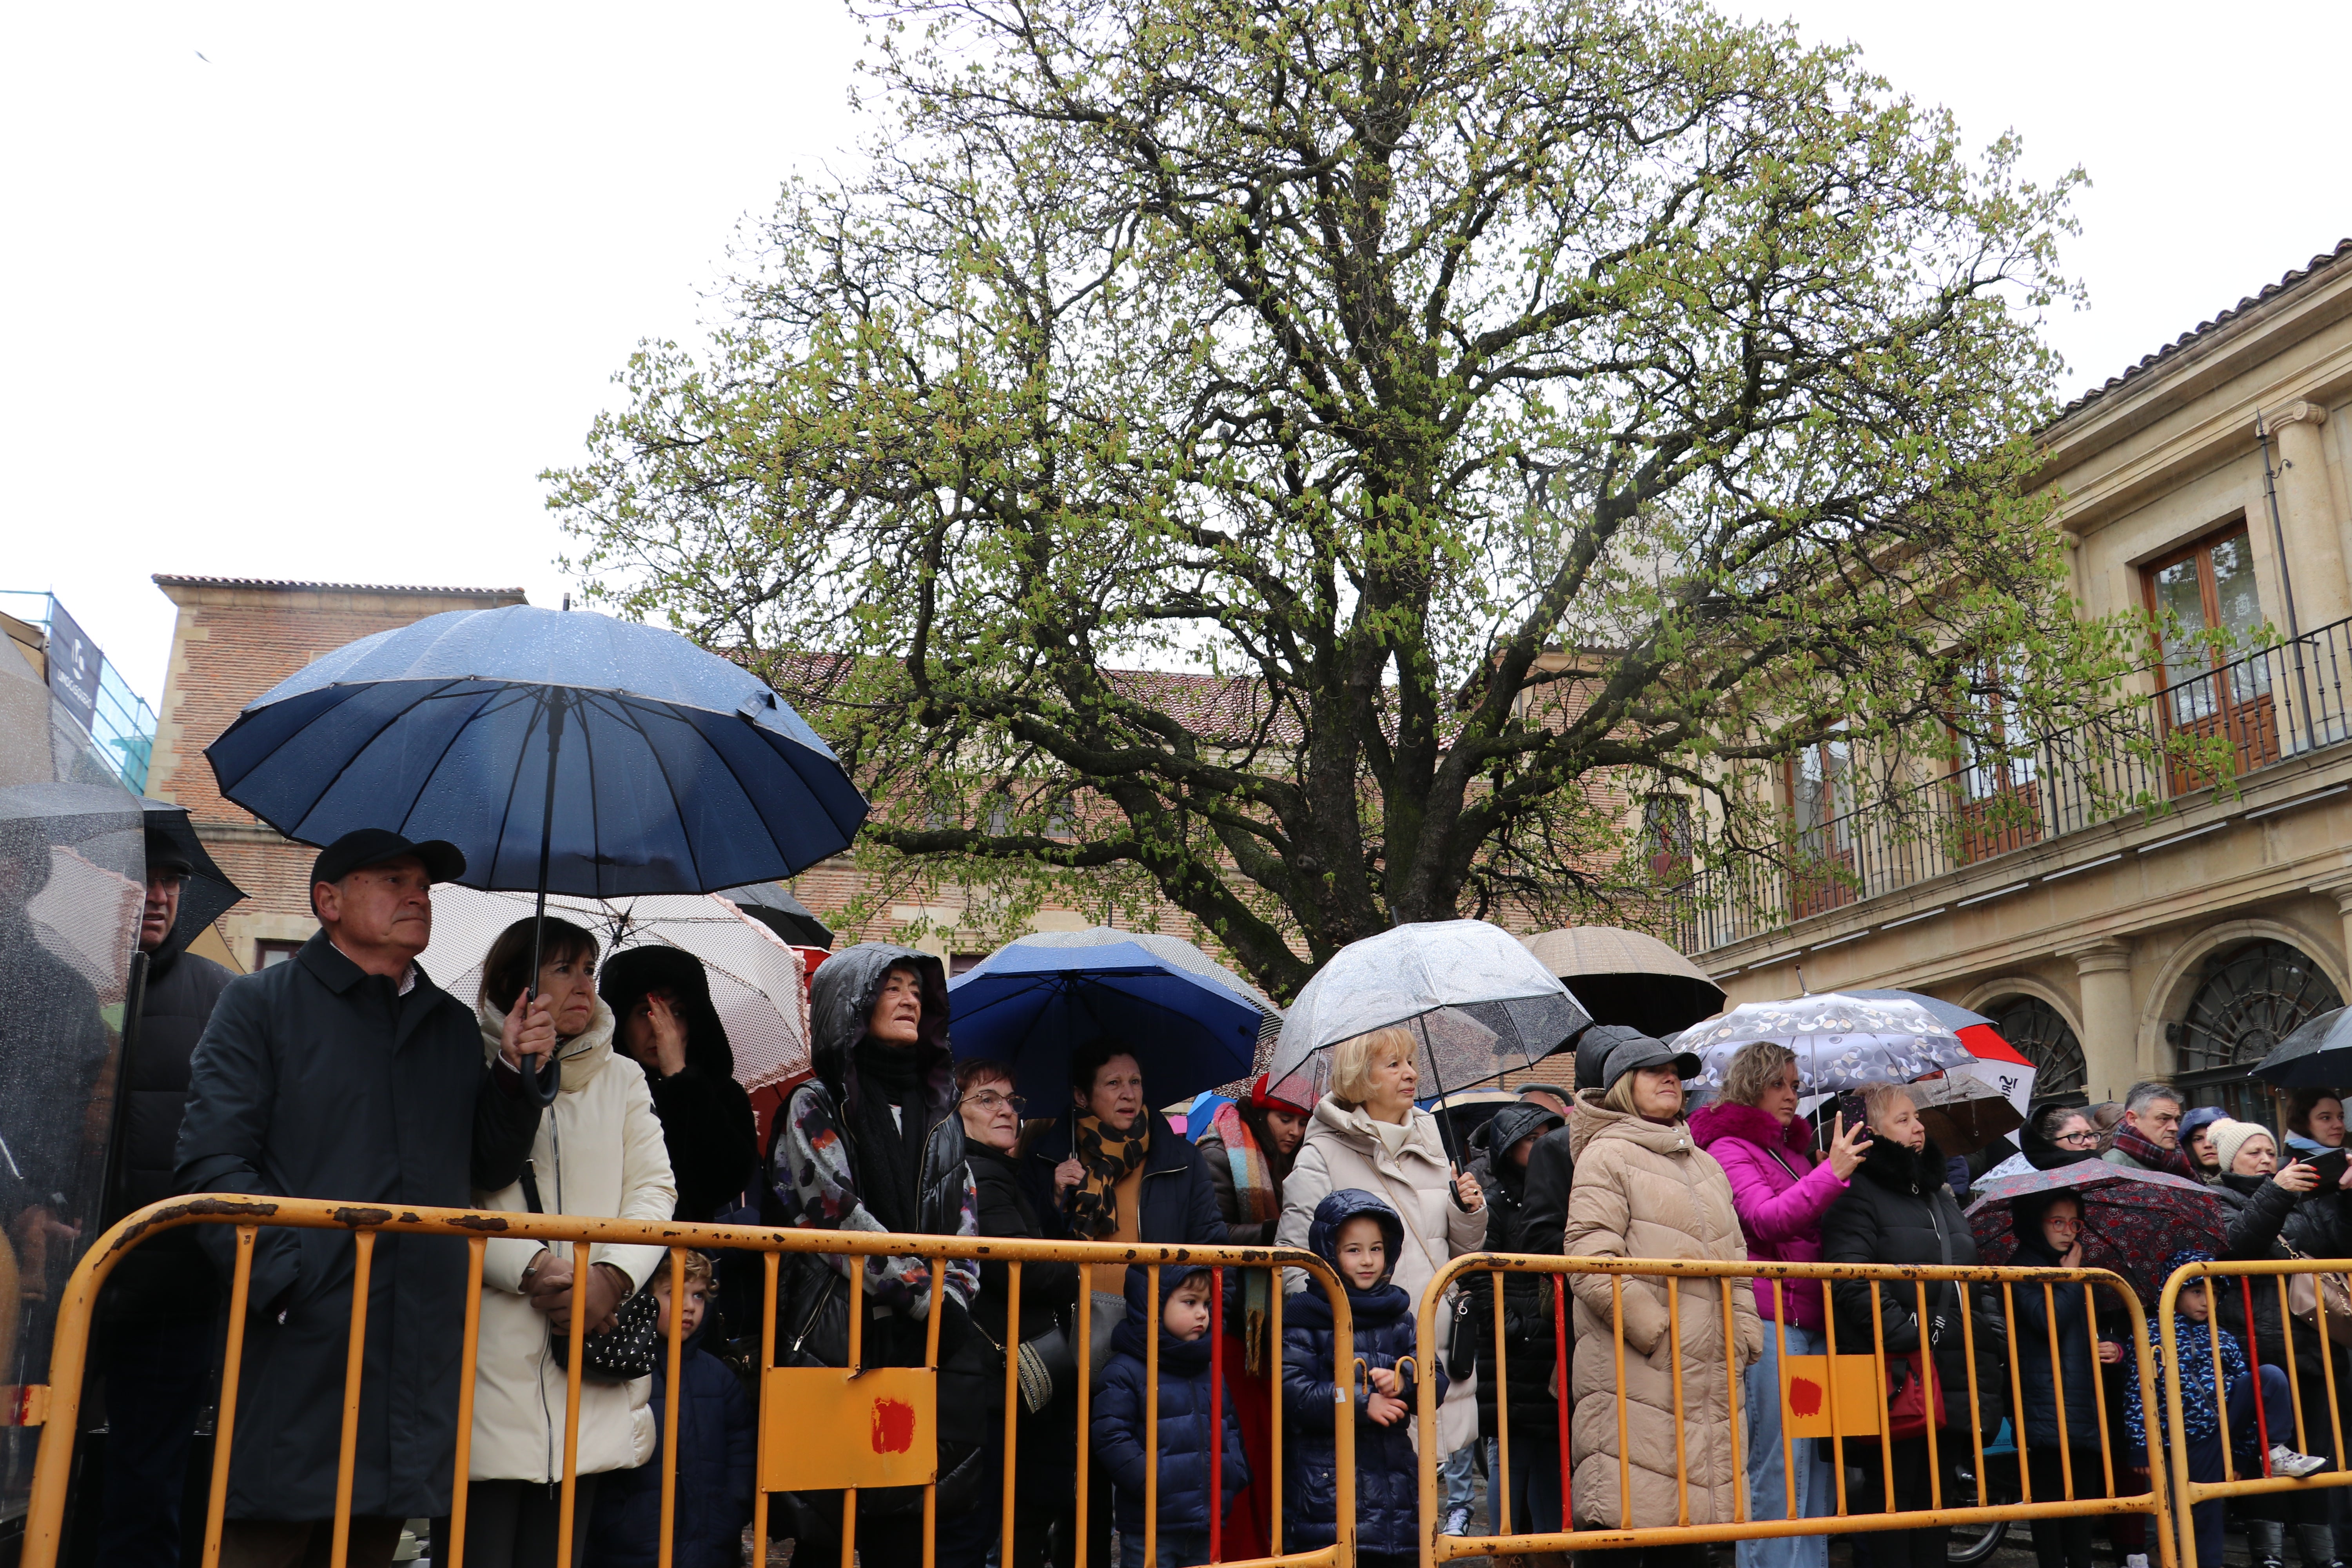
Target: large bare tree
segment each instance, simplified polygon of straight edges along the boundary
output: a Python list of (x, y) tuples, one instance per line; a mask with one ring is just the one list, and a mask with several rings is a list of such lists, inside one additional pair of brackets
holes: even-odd
[(1174, 903), (1280, 996), (1336, 947), (1399, 921), (1515, 909), (1541, 917), (1624, 884), (1631, 801), (1659, 788), (1714, 798), (1717, 837), (1737, 843), (1755, 798), (1740, 773), (1829, 730), (1886, 742), (1966, 710), (1969, 689), (2041, 713), (2092, 693), (2104, 656), (2062, 600), (2054, 533), (2026, 482), (2052, 366), (2038, 316), (2071, 291), (2055, 268), (2068, 184), (2029, 184), (2007, 140), (1970, 153), (1948, 117), (1898, 96), (1852, 57), (1673, 0), (910, 0), (876, 11), (876, 142), (857, 178), (791, 184), (724, 299), (727, 321), (706, 347), (645, 346), (580, 467), (551, 477), (594, 592), (756, 661), (805, 705), (877, 800), (867, 858), (1020, 900), (1076, 877), (1099, 900)]

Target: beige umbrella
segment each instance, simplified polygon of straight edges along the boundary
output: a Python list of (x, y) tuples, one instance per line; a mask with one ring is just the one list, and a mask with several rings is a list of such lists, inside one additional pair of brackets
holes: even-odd
[(1623, 1026), (1661, 1038), (1720, 1012), (1726, 999), (1726, 991), (1670, 945), (1644, 932), (1606, 926), (1561, 928), (1522, 940), (1536, 958), (1568, 984), (1596, 1022)]

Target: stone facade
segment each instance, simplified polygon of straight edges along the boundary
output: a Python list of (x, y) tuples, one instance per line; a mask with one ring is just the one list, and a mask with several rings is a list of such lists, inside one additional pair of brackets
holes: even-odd
[[(2077, 742), (1994, 783), (1950, 781), (1953, 796), (2004, 792), (2033, 825), (2002, 835), (1964, 831), (1926, 876), (1898, 868), (1840, 899), (1788, 900), (1718, 926), (1698, 959), (1742, 1002), (1810, 989), (1903, 985), (2017, 1020), (2042, 1036), (2049, 1078), (2074, 1077), (2090, 1100), (2111, 1099), (2139, 1077), (2186, 1074), (2200, 1100), (2265, 1111), (2245, 1072), (2284, 1030), (2352, 992), (2352, 240), (2077, 400), (2044, 434), (2047, 480), (2059, 498), (2075, 595), (2089, 613), (2200, 607), (2208, 624), (2301, 633), (2254, 661), (2216, 668), (2202, 649), (2169, 654), (2152, 721), (2233, 746), (2238, 777), (2227, 789), (2158, 765), (2151, 775), (2162, 811), (2057, 810), (2093, 772), (2130, 768), (2115, 748)], [(1832, 831), (1832, 853), (1855, 852)]]

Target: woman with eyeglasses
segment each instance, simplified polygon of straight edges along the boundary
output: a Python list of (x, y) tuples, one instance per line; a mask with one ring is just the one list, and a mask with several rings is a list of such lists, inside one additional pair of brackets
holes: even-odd
[(2018, 1134), (2021, 1150), (1976, 1177), (1977, 1184), (2098, 1158), (2100, 1152), (2100, 1134), (2084, 1108), (2052, 1104), (2037, 1110)]
[[(1013, 1560), (1004, 1568), (1035, 1568), (1045, 1560), (1052, 1534), (1058, 1530), (1066, 1559), (1075, 1521), (1076, 1360), (1068, 1345), (1081, 1270), (1075, 1263), (1030, 1261), (1022, 1269), (1018, 1344), (1030, 1348), (1020, 1378), (1022, 1410), (1017, 1419)], [(982, 1261), (964, 1352), (941, 1369), (942, 1402), (957, 1401), (985, 1412), (984, 1483), (968, 1508), (940, 1514), (937, 1552), (940, 1568), (979, 1568), (1001, 1538), (1005, 1357), (1022, 1353), (1006, 1335), (1011, 1272), (1006, 1261)], [(1012, 1068), (995, 1059), (974, 1058), (957, 1063), (955, 1080), (969, 1174), (977, 1196), (980, 1236), (1038, 1240), (1044, 1234), (1016, 1156), (1026, 1102), (1014, 1090)]]
[[(2075, 1499), (2106, 1496), (2100, 1447), (2098, 1364), (2118, 1368), (2126, 1358), (2126, 1344), (2103, 1336), (2094, 1350), (2084, 1289), (2081, 1286), (2054, 1285), (2046, 1297), (2041, 1288), (2026, 1284), (2011, 1290), (2016, 1317), (2011, 1336), (2022, 1403), (2023, 1454), (2033, 1498), (2044, 1501), (2063, 1498), (2069, 1462)], [(2020, 1199), (2011, 1211), (2018, 1245), (2013, 1262), (2017, 1267), (2074, 1268), (2082, 1266), (2083, 1208), (2079, 1197), (2068, 1191)], [(2092, 1520), (2081, 1516), (2033, 1521), (2032, 1538), (2039, 1568), (2088, 1568), (2092, 1561)], [(2123, 1306), (2111, 1299), (2101, 1303), (2103, 1327), (2128, 1329)], [(2058, 1350), (2054, 1374), (2051, 1351), (2053, 1325)]]

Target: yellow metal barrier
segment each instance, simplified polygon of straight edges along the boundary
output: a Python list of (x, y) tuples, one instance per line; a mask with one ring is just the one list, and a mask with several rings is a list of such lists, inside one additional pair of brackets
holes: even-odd
[[(255, 1241), (263, 1226), (351, 1231), (356, 1247), (331, 1565), (346, 1568), (371, 1265), (377, 1234), (463, 1237), (469, 1257), (448, 1542), (435, 1542), (436, 1568), (461, 1568), (484, 1254), (492, 1237), (572, 1245), (576, 1277), (586, 1278), (592, 1243), (667, 1247), (672, 1300), (682, 1300), (687, 1249), (763, 1252), (762, 1342), (773, 1358), (781, 1260), (788, 1253), (928, 1258), (935, 1297), (949, 1260), (1007, 1262), (1003, 1557), (1013, 1556), (1021, 1268), (1025, 1261), (1149, 1266), (1156, 1301), (1161, 1267), (1217, 1270), (1221, 1303), (1223, 1268), (1302, 1268), (1324, 1281), (1335, 1317), (1334, 1384), (1346, 1388), (1354, 1357), (1347, 1294), (1330, 1267), (1310, 1252), (1284, 1248), (1151, 1246), (727, 1226), (533, 1214), (342, 1205), (329, 1201), (204, 1195), (155, 1204), (123, 1219), (86, 1252), (60, 1300), (51, 1360), (52, 1396), (37, 1454), (21, 1561), (25, 1568), (55, 1568), (60, 1552), (93, 1304), (105, 1279), (129, 1249), (167, 1230), (191, 1225), (232, 1225), (237, 1231), (202, 1567), (219, 1568)], [(864, 1268), (849, 1270), (847, 1368), (761, 1367), (752, 1539), (765, 1542), (771, 1491), (843, 1490), (842, 1568), (854, 1568), (857, 1487), (923, 1485), (924, 1568), (935, 1563), (937, 1448), (921, 1438), (935, 1428), (940, 1317), (930, 1315), (922, 1368), (863, 1368)], [(1315, 1551), (1281, 1554), (1281, 1393), (1276, 1374), (1272, 1413), (1275, 1555), (1235, 1568), (1351, 1568), (1355, 1553), (1354, 1430), (1344, 1415), (1335, 1423), (1336, 1542)], [(568, 1562), (573, 1534), (583, 1316), (571, 1316), (557, 1561)], [(1076, 1296), (1076, 1523), (1072, 1568), (1087, 1568), (1090, 1292)], [(1148, 1333), (1145, 1550), (1156, 1563), (1158, 1332)], [(676, 1442), (663, 1443), (660, 1568), (670, 1568), (677, 1501)], [(683, 1313), (671, 1313), (663, 1429), (677, 1433)], [(821, 1436), (845, 1421), (871, 1443), (826, 1445)], [(1270, 1333), (1280, 1345), (1279, 1285)], [(847, 1461), (860, 1448), (871, 1448), (870, 1464)]]
[[(2046, 1307), (2061, 1286), (2083, 1289), (2093, 1344), (2099, 1339), (2095, 1289), (2121, 1301), (2143, 1388), (2153, 1386), (2154, 1363), (2141, 1304), (2120, 1276), (2096, 1269), (1911, 1267), (1578, 1258), (1483, 1253), (1456, 1258), (1435, 1276), (1418, 1305), (1416, 1350), (1425, 1363), (1439, 1356), (1438, 1316), (1447, 1289), (1472, 1273), (1549, 1276), (1557, 1345), (1569, 1344), (1567, 1279), (1579, 1275), (1611, 1278), (1611, 1349), (1614, 1358), (1619, 1517), (1628, 1528), (1579, 1529), (1569, 1472), (1571, 1463), (1572, 1364), (1557, 1360), (1564, 1530), (1551, 1533), (1515, 1531), (1507, 1516), (1490, 1521), (1495, 1533), (1478, 1538), (1439, 1535), (1437, 1398), (1432, 1383), (1422, 1382), (1418, 1407), (1422, 1568), (1462, 1558), (1911, 1529), (2064, 1516), (2145, 1513), (2153, 1518), (2161, 1568), (2177, 1568), (2164, 1466), (2151, 1463), (2146, 1490), (2117, 1497), (2104, 1397), (2097, 1398), (2106, 1496), (2078, 1498), (2071, 1457), (2063, 1460), (2063, 1498), (2033, 1501), (2019, 1433), (2021, 1501), (1994, 1503), (1989, 1498), (1973, 1312), (1961, 1312), (1969, 1414), (1964, 1426), (1973, 1447), (1976, 1502), (1947, 1507), (1937, 1449), (1945, 1437), (1931, 1420), (1926, 1428), (1930, 1508), (1862, 1513), (1849, 1511), (1843, 1443), (1849, 1438), (1877, 1438), (1892, 1388), (1877, 1309), (1884, 1288), (1916, 1289), (1924, 1321), (1928, 1282), (1946, 1280), (2000, 1285), (2011, 1332), (2009, 1391), (2012, 1415), (2022, 1402), (2014, 1351), (2014, 1291), (2021, 1287), (2042, 1290)], [(1868, 1354), (1840, 1355), (1834, 1311), (1828, 1314), (1825, 1357), (1790, 1357), (1782, 1325), (1768, 1319), (1763, 1331), (1779, 1333), (1784, 1499), (1801, 1427), (1831, 1438), (1836, 1503), (1832, 1515), (1799, 1519), (1751, 1517), (1746, 1470), (1744, 1379), (1738, 1364), (1733, 1291), (1740, 1280), (1867, 1281), (1873, 1296), (1874, 1342)], [(1675, 1519), (1634, 1522), (1625, 1387), (1624, 1286), (1628, 1278), (1679, 1281), (1667, 1296), (1677, 1478)], [(1723, 1323), (1732, 1458), (1732, 1519), (1692, 1524), (1685, 1447), (1683, 1341), (1685, 1295), (1701, 1296)], [(1496, 1287), (1496, 1423), (1501, 1469), (1509, 1475), (1509, 1392), (1501, 1281)], [(1825, 1411), (1791, 1411), (1790, 1388), (1801, 1376), (1817, 1376)], [(2049, 1346), (2063, 1441), (2063, 1379), (2053, 1321)], [(1895, 1492), (1892, 1446), (1876, 1442), (1887, 1502)], [(2094, 1354), (2095, 1395), (2105, 1395), (2105, 1376)], [(2163, 1451), (2143, 1433), (2148, 1454)]]
[[(2194, 1562), (2192, 1509), (2199, 1503), (2249, 1494), (2352, 1484), (2352, 1465), (2346, 1455), (2336, 1374), (2336, 1350), (2352, 1342), (2352, 1319), (2341, 1296), (2332, 1307), (2322, 1275), (2341, 1285), (2348, 1265), (2343, 1260), (2295, 1259), (2200, 1263), (2183, 1267), (2166, 1280), (2158, 1303), (2158, 1321), (2164, 1354), (2166, 1425), (2177, 1439), (2184, 1436), (2183, 1376), (2210, 1377), (2216, 1389), (2223, 1475), (2220, 1480), (2200, 1481), (2191, 1479), (2188, 1442), (2176, 1439), (2170, 1447), (2182, 1561)], [(2293, 1447), (2302, 1453), (2332, 1453), (2335, 1467), (2301, 1479), (2271, 1475), (2266, 1454), (2259, 1475), (2238, 1476), (2219, 1342), (2210, 1338), (2211, 1367), (2182, 1367), (2176, 1331), (2182, 1291), (2200, 1285), (2205, 1289), (2209, 1314), (2231, 1303), (2242, 1306), (2250, 1370), (2267, 1364), (2252, 1341), (2253, 1308), (2262, 1294), (2274, 1291), (2282, 1327), (2284, 1370), (2294, 1412)], [(2298, 1334), (2317, 1337), (2328, 1425), (2317, 1447), (2305, 1419), (2305, 1391), (2295, 1354)], [(2310, 1279), (2313, 1322), (2300, 1326), (2291, 1305), (2293, 1282), (2298, 1277)], [(2264, 1431), (2271, 1443), (2286, 1442), (2287, 1433)], [(2235, 1302), (2222, 1293), (2236, 1289)]]

